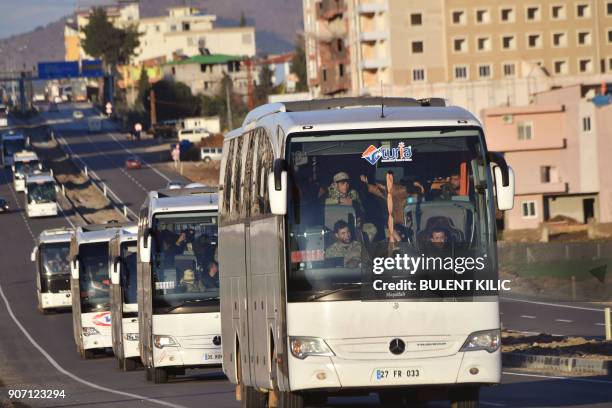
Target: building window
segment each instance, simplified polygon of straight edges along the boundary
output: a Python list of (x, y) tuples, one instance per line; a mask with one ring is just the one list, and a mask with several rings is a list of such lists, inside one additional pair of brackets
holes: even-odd
[(525, 201), (523, 202), (522, 203), (522, 212), (523, 218), (536, 218), (536, 202), (534, 201)]
[(422, 24), (422, 14), (420, 13), (414, 13), (410, 15), (411, 26), (421, 26)]
[(553, 62), (553, 67), (555, 75), (556, 74), (567, 74), (567, 62), (563, 60), (558, 60)]
[(490, 23), (490, 13), (488, 9), (477, 9), (475, 12), (475, 16), (476, 22), (482, 24), (486, 24)]
[(170, 26), (170, 30), (171, 32), (175, 32), (176, 30), (176, 24), (175, 26), (174, 24)]
[(339, 64), (338, 69), (339, 67), (339, 76), (342, 77), (344, 76), (344, 66), (343, 64)]
[(526, 9), (526, 20), (529, 21), (540, 21), (541, 17), (540, 6), (528, 6)]
[(577, 40), (579, 45), (590, 45), (592, 42), (591, 36), (591, 32), (589, 31), (581, 31), (577, 33)]
[(412, 78), (413, 82), (420, 82), (425, 81), (425, 70), (423, 69), (413, 69), (412, 72)]
[(507, 36), (502, 36), (502, 48), (505, 50), (510, 50), (515, 49), (516, 45), (515, 36), (513, 35), (505, 35)]
[(467, 50), (467, 42), (465, 38), (455, 38), (453, 41), (453, 48), (455, 52), (466, 52)]
[(479, 37), (481, 38), (477, 38), (477, 49), (480, 51), (490, 51), (491, 49), (491, 38), (489, 37)]
[(186, 22), (185, 22), (183, 23), (182, 24), (182, 30), (185, 31), (190, 31), (190, 23)]
[(514, 8), (504, 8), (500, 9), (500, 18), (502, 22), (514, 22), (515, 20), (515, 13)]
[(492, 77), (491, 76), (491, 66), (487, 64), (488, 65), (480, 65), (478, 68), (479, 77), (484, 79)]
[(591, 120), (590, 116), (586, 116), (582, 118), (582, 128), (583, 132), (590, 132), (591, 130)]
[(507, 63), (503, 64), (503, 73), (505, 77), (514, 77), (516, 74), (516, 67), (515, 63)]
[(527, 37), (527, 43), (529, 48), (541, 48), (542, 46), (541, 35), (539, 34), (528, 34)]
[(176, 68), (174, 67), (172, 67), (171, 71), (173, 76), (177, 75), (176, 74)]
[(612, 43), (612, 30), (608, 30), (607, 33), (607, 39), (608, 43)]
[(518, 136), (518, 140), (531, 140), (533, 137), (533, 124), (530, 122), (520, 122), (517, 126)]
[(612, 70), (612, 58), (608, 58), (608, 68), (611, 72)]
[(591, 16), (591, 9), (590, 4), (577, 4), (576, 7), (576, 16), (579, 18), (590, 18)]
[(322, 70), (322, 74), (323, 80), (325, 83), (327, 80), (327, 70), (325, 68)]
[(607, 14), (608, 16), (612, 16), (612, 2), (608, 2), (606, 6)]
[(336, 42), (337, 50), (338, 52), (342, 52), (343, 50), (343, 41), (342, 39), (338, 39)]
[(551, 181), (551, 166), (540, 166), (541, 183), (550, 183)]
[(423, 53), (423, 49), (424, 49), (422, 41), (413, 41), (412, 44), (412, 53), (414, 54), (418, 54)]
[(155, 32), (160, 32), (160, 27), (159, 25), (155, 25)]
[(456, 11), (452, 11), (451, 16), (452, 14), (452, 23), (457, 25), (462, 24), (460, 25), (466, 24), (466, 12), (463, 10), (454, 10)]
[(563, 5), (552, 5), (551, 8), (551, 16), (553, 20), (558, 20), (565, 19), (566, 17), (566, 7)]
[(455, 79), (466, 79), (468, 78), (468, 74), (467, 70), (468, 70), (466, 66), (456, 66), (454, 70), (455, 72)]
[(590, 59), (580, 59), (579, 62), (579, 72), (584, 73), (592, 72), (593, 67), (592, 60), (592, 59), (588, 58)]
[(554, 47), (566, 47), (567, 45), (567, 37), (566, 33), (562, 32), (557, 32), (552, 34), (552, 42)]

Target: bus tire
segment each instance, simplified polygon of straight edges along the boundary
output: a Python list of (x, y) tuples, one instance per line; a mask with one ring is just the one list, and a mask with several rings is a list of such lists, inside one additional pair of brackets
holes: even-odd
[(168, 381), (168, 373), (167, 369), (163, 368), (153, 368), (153, 382), (156, 384), (167, 383)]
[(451, 408), (479, 408), (479, 388), (468, 388), (459, 390), (451, 394)]
[(246, 386), (241, 383), (241, 399), (240, 404), (241, 408), (266, 408), (268, 395), (259, 391), (252, 387)]
[(137, 369), (138, 367), (138, 361), (135, 359), (131, 358), (127, 358), (123, 360), (123, 370), (126, 371), (133, 371)]
[(304, 398), (302, 394), (290, 392), (278, 392), (279, 396), (278, 403), (278, 408), (305, 408)]

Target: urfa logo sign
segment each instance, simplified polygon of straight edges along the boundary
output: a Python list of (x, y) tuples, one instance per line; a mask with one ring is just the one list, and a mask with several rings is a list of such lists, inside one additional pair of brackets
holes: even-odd
[(98, 314), (93, 317), (93, 321), (94, 325), (99, 326), (111, 326), (111, 316), (110, 312), (104, 312), (99, 314)]
[(375, 165), (379, 160), (382, 162), (397, 162), (412, 161), (412, 151), (411, 146), (405, 146), (405, 142), (400, 142), (396, 148), (381, 147), (375, 147), (374, 145), (370, 145), (362, 154), (362, 158), (372, 165)]

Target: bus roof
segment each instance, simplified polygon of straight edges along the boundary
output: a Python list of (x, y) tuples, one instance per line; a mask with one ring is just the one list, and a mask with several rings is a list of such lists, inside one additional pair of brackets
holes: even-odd
[(218, 193), (216, 188), (208, 187), (194, 187), (196, 188), (167, 189), (156, 191), (151, 191), (148, 198), (149, 212), (152, 215), (156, 213), (167, 212), (209, 211), (218, 211)]
[(25, 137), (23, 131), (19, 130), (8, 130), (10, 131), (3, 132), (1, 136), (2, 136), (2, 140), (15, 140), (24, 139)]
[(37, 154), (31, 151), (29, 151), (23, 150), (23, 151), (15, 153), (14, 156), (14, 162), (25, 161), (31, 161), (38, 160), (38, 158)]
[(75, 231), (71, 228), (64, 227), (62, 228), (57, 228), (45, 230), (41, 232), (38, 239), (39, 243), (53, 243), (70, 242), (72, 235)]
[(138, 231), (138, 226), (134, 223), (129, 223), (131, 224), (126, 224), (121, 227), (117, 232), (116, 238), (119, 238), (120, 243), (129, 241), (133, 241), (137, 239)]
[(110, 241), (116, 234), (118, 230), (122, 225), (118, 223), (109, 223), (107, 224), (94, 224), (78, 227), (75, 232), (75, 238), (78, 245), (90, 243), (105, 242)]
[(50, 173), (34, 173), (36, 174), (31, 174), (27, 176), (26, 180), (26, 184), (33, 183), (38, 183), (55, 182), (54, 178), (52, 177)]
[(454, 106), (445, 106), (439, 99), (431, 99), (429, 103), (421, 102), (408, 98), (384, 98), (384, 112), (381, 106), (381, 98), (369, 98), (339, 98), (330, 100), (277, 103), (263, 105), (251, 111), (244, 120), (242, 127), (229, 133), (226, 138), (236, 137), (248, 130), (272, 121), (283, 129), (285, 135), (297, 131), (307, 131), (312, 132), (323, 131), (362, 130), (383, 128), (465, 126), (482, 126), (477, 118), (465, 109)]

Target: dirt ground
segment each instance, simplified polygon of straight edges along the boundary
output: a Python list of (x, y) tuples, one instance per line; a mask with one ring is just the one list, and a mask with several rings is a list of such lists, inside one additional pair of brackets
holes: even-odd
[(212, 161), (208, 163), (205, 163), (201, 161), (183, 161), (180, 165), (179, 170), (175, 169), (173, 162), (162, 163), (158, 166), (174, 171), (177, 171), (185, 177), (192, 181), (212, 186), (217, 186), (219, 181), (220, 161)]
[(578, 337), (553, 336), (548, 334), (526, 335), (521, 333), (509, 331), (502, 332), (502, 352), (524, 352), (525, 354), (555, 356), (562, 357), (575, 357), (591, 359), (597, 359), (612, 360), (612, 341), (603, 341)]

